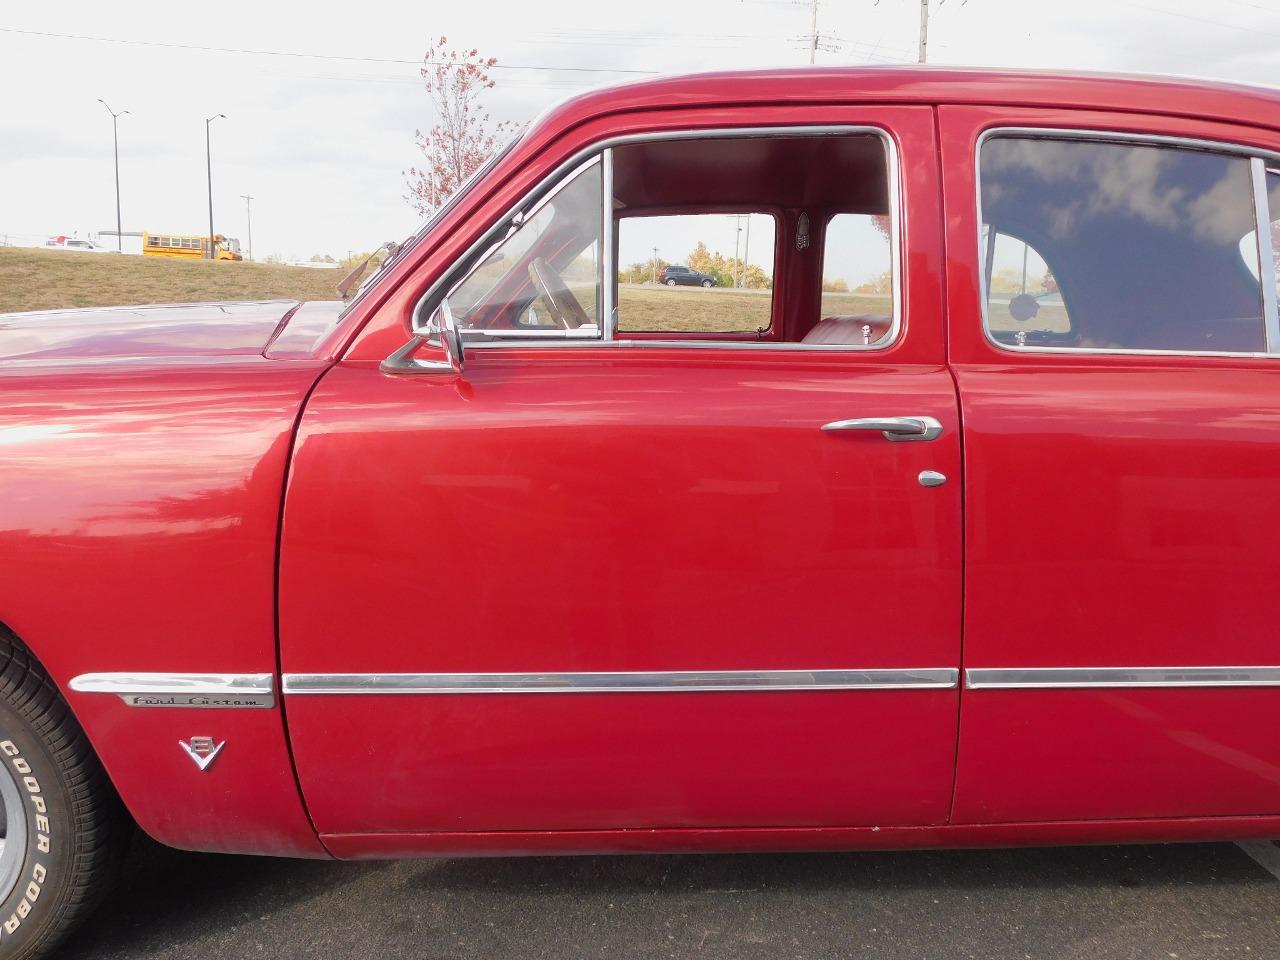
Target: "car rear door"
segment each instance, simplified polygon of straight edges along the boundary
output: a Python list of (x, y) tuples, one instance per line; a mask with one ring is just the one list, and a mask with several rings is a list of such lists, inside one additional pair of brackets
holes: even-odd
[[(302, 418), (287, 493), (281, 549), (280, 619), (285, 698), (297, 770), (319, 831), (366, 850), (356, 835), (416, 835), (447, 832), (919, 824), (944, 823), (951, 796), (956, 730), (961, 588), (960, 438), (954, 386), (944, 364), (936, 148), (928, 107), (827, 112), (826, 122), (872, 124), (890, 139), (902, 232), (899, 334), (881, 349), (791, 349), (764, 344), (572, 343), (470, 348), (460, 375), (389, 375), (367, 360), (342, 361), (315, 389)], [(928, 439), (898, 443), (892, 423), (870, 430), (822, 429), (854, 418), (936, 419)]]
[(1280, 208), (1273, 132), (1159, 117), (948, 106), (940, 110), (948, 220), (952, 354), (965, 426), (966, 516), (965, 668), (955, 821), (982, 822), (1227, 816), (1280, 813), (1280, 740), (1273, 734), (1280, 698), (1274, 598), (1280, 535), (1280, 378), (1271, 228), (1255, 229), (1268, 204)]

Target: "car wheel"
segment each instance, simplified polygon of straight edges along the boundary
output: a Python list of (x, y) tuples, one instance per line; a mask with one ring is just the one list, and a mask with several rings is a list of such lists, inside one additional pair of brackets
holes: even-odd
[(672, 279), (666, 280), (666, 285), (673, 287), (676, 285), (676, 280)]
[(84, 916), (88, 915), (109, 885), (109, 875), (118, 861), (128, 834), (124, 810), (80, 727), (53, 683), (16, 639), (0, 627), (0, 819), (5, 833), (0, 843), (0, 960), (28, 960), (47, 955)]
[(702, 288), (709, 288), (713, 285), (711, 280), (703, 280), (701, 284)]

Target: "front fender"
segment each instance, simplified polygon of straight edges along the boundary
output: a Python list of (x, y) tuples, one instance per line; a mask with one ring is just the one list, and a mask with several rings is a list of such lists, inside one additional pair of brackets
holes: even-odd
[[(214, 361), (134, 364), (126, 361), (64, 369), (56, 366), (0, 373), (0, 503), (5, 504), (0, 540), (0, 616), (39, 659), (69, 702), (120, 795), (142, 829), (162, 843), (190, 850), (326, 857), (306, 813), (292, 768), (282, 704), (222, 707), (136, 706), (110, 692), (75, 689), (74, 677), (95, 673), (276, 674), (275, 563), (283, 485), (297, 413), (323, 365), (239, 357)], [(205, 736), (225, 745), (203, 770), (180, 743)]]

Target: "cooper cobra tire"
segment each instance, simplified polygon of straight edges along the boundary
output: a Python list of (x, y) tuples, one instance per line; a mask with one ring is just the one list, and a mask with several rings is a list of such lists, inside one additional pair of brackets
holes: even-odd
[[(15, 637), (0, 627), (0, 796), (4, 801), (5, 840), (0, 861), (0, 960), (27, 960), (50, 955), (52, 950), (95, 905), (110, 883), (110, 876), (128, 837), (128, 820), (83, 732), (56, 687)], [(19, 811), (10, 813), (15, 801)]]

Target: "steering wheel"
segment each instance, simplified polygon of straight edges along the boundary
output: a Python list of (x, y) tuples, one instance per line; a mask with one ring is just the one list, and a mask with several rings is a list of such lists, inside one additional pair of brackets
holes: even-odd
[(541, 294), (555, 320), (566, 330), (576, 328), (593, 322), (561, 277), (543, 257), (533, 259), (529, 266), (529, 275), (535, 287)]

